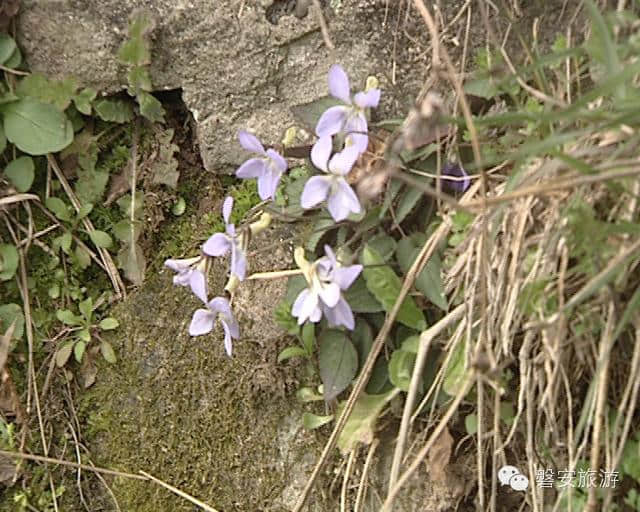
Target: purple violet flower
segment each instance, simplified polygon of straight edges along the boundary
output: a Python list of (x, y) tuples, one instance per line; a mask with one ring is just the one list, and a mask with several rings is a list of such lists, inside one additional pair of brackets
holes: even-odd
[(306, 183), (300, 198), (301, 208), (308, 209), (327, 199), (328, 210), (335, 221), (340, 221), (346, 218), (350, 212), (358, 213), (362, 210), (357, 196), (345, 178), (355, 163), (359, 155), (357, 148), (353, 145), (349, 146), (329, 159), (332, 148), (331, 136), (327, 135), (319, 139), (313, 147), (311, 153), (311, 160), (316, 167), (324, 171), (328, 175), (313, 176)]
[[(446, 162), (442, 169), (442, 179), (447, 187), (456, 192), (464, 192), (470, 187), (470, 178), (462, 166), (458, 164), (450, 162)], [(451, 179), (446, 177), (448, 176), (461, 179)]]
[(298, 325), (308, 320), (315, 323), (324, 315), (331, 327), (343, 326), (351, 330), (355, 327), (355, 322), (351, 308), (342, 295), (342, 291), (348, 289), (362, 271), (362, 265), (342, 266), (329, 246), (325, 246), (326, 256), (319, 259), (314, 264), (309, 264), (303, 257), (304, 250), (297, 251), (296, 260), (302, 268), (309, 287), (301, 291), (294, 303), (292, 309), (292, 315), (298, 318)]
[(203, 301), (207, 302), (207, 291), (206, 278), (203, 272), (195, 266), (201, 259), (200, 257), (185, 259), (169, 259), (165, 261), (164, 265), (178, 274), (173, 277), (173, 285), (185, 286), (189, 286), (194, 294)]
[(224, 255), (231, 250), (231, 258), (230, 273), (236, 275), (241, 282), (245, 277), (247, 263), (245, 251), (243, 247), (243, 239), (242, 234), (237, 235), (234, 224), (229, 223), (230, 216), (233, 205), (233, 198), (229, 196), (224, 201), (222, 210), (225, 223), (226, 233), (216, 233), (209, 238), (202, 246), (202, 251), (209, 256), (215, 257)]
[(263, 200), (273, 198), (280, 179), (283, 173), (287, 170), (288, 166), (286, 160), (278, 153), (272, 149), (265, 150), (262, 144), (255, 136), (241, 129), (238, 133), (238, 139), (242, 147), (248, 151), (262, 155), (261, 157), (252, 158), (243, 163), (236, 171), (236, 176), (243, 179), (250, 178), (257, 178), (259, 197)]
[(332, 96), (342, 101), (345, 105), (331, 107), (322, 114), (316, 126), (316, 136), (321, 137), (343, 133), (347, 134), (360, 153), (365, 152), (368, 146), (368, 127), (365, 112), (366, 108), (377, 107), (381, 93), (379, 89), (373, 89), (363, 92), (359, 92), (354, 95), (352, 100), (348, 76), (340, 65), (335, 64), (330, 68), (328, 76), (329, 91)]
[(215, 325), (216, 320), (219, 318), (224, 330), (225, 335), (224, 340), (225, 349), (228, 355), (232, 356), (232, 338), (239, 339), (239, 326), (237, 321), (233, 316), (228, 299), (221, 297), (217, 297), (206, 303), (207, 309), (199, 309), (195, 311), (189, 328), (189, 334), (192, 336), (198, 336), (206, 334), (212, 331)]

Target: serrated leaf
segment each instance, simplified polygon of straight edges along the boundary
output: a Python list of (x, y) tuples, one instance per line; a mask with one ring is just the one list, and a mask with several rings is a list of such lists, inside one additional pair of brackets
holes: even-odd
[[(364, 266), (363, 274), (368, 288), (371, 292), (382, 305), (385, 311), (390, 312), (400, 292), (402, 285), (400, 278), (396, 275), (392, 268), (383, 264), (383, 260), (375, 250), (366, 245), (361, 256), (361, 261)], [(406, 296), (399, 310), (397, 317), (397, 321), (420, 332), (426, 328), (426, 322), (423, 313), (416, 305), (411, 296)]]
[(150, 12), (143, 10), (138, 10), (133, 13), (129, 23), (128, 34), (128, 38), (121, 46), (118, 52), (118, 59), (125, 64), (136, 66), (140, 66), (149, 64), (151, 59), (148, 41), (146, 39), (147, 35), (155, 26), (155, 22)]
[(21, 156), (11, 161), (4, 170), (4, 174), (19, 192), (26, 192), (30, 189), (35, 177), (34, 171), (35, 167), (33, 160), (30, 156)]
[(55, 357), (56, 365), (60, 368), (64, 366), (68, 361), (71, 355), (74, 344), (74, 342), (65, 342), (57, 351)]
[(49, 104), (55, 105), (61, 112), (68, 108), (74, 95), (79, 85), (73, 77), (66, 77), (60, 80), (49, 79), (45, 75), (36, 72), (24, 77), (18, 84), (15, 91), (18, 96), (35, 98)]
[(302, 423), (304, 428), (308, 430), (316, 429), (328, 423), (333, 420), (334, 416), (333, 415), (323, 416), (319, 416), (308, 412), (304, 412), (302, 418)]
[(5, 105), (1, 108), (4, 115), (4, 129), (7, 139), (16, 145), (16, 147), (25, 153), (33, 155), (42, 155), (62, 150), (72, 142), (74, 133), (72, 124), (60, 110), (53, 105), (45, 103), (30, 97), (26, 97)]
[(163, 184), (175, 189), (179, 180), (178, 163), (175, 154), (180, 148), (172, 142), (174, 135), (174, 129), (158, 130), (155, 136), (158, 144), (158, 154), (151, 167), (152, 178), (152, 182), (156, 184)]
[(45, 202), (46, 207), (59, 219), (65, 221), (71, 221), (71, 216), (69, 212), (68, 206), (59, 198), (55, 197), (48, 197)]
[(369, 291), (365, 280), (363, 276), (359, 276), (349, 289), (342, 293), (345, 299), (350, 306), (353, 312), (358, 313), (373, 313), (385, 310), (382, 305)]
[(85, 352), (86, 347), (86, 343), (83, 341), (80, 341), (76, 342), (73, 349), (75, 358), (78, 363), (81, 363)]
[(97, 246), (103, 248), (108, 248), (112, 246), (113, 242), (111, 238), (108, 234), (103, 231), (97, 230), (88, 233), (93, 243)]
[(19, 261), (19, 255), (15, 246), (8, 244), (0, 244), (0, 281), (6, 281), (12, 279), (17, 270)]
[(17, 340), (22, 338), (24, 330), (24, 325), (25, 321), (22, 308), (19, 305), (12, 303), (1, 305), (0, 308), (0, 332), (6, 332), (10, 325), (15, 322), (12, 338)]
[(291, 302), (284, 300), (278, 304), (274, 311), (274, 318), (275, 322), (290, 334), (297, 335), (300, 333), (300, 327), (297, 322), (296, 318), (291, 315)]
[[(375, 424), (384, 407), (400, 390), (394, 389), (384, 394), (372, 395), (362, 393), (358, 398), (341, 434), (338, 439), (337, 445), (343, 455), (350, 453), (356, 446), (359, 443), (369, 444), (373, 441)], [(344, 403), (340, 403), (340, 409), (344, 408)]]
[(75, 326), (83, 324), (82, 318), (76, 315), (69, 310), (57, 310), (56, 315), (57, 319), (66, 325)]
[(393, 353), (388, 365), (389, 377), (392, 384), (403, 391), (408, 393), (412, 372), (416, 357), (413, 353), (402, 350), (395, 350)]
[(302, 347), (296, 346), (289, 346), (282, 350), (279, 354), (277, 358), (278, 363), (282, 362), (293, 357), (307, 357), (306, 351)]
[(461, 341), (455, 347), (454, 352), (449, 361), (445, 374), (442, 388), (444, 392), (451, 396), (455, 396), (464, 380), (465, 372), (465, 343)]
[(125, 123), (129, 122), (133, 119), (134, 115), (133, 109), (130, 102), (122, 100), (102, 99), (93, 104), (93, 106), (96, 113), (103, 121), (121, 123)]
[(98, 93), (93, 89), (88, 87), (74, 95), (73, 100), (77, 110), (81, 113), (85, 115), (90, 115), (92, 109), (91, 104), (95, 99)]
[(146, 262), (142, 250), (136, 242), (133, 245), (127, 244), (123, 247), (118, 256), (119, 266), (123, 269), (125, 277), (134, 284), (139, 286), (143, 283), (146, 267)]
[[(448, 311), (448, 304), (444, 294), (444, 287), (441, 272), (441, 267), (442, 263), (438, 254), (434, 253), (416, 279), (415, 284), (416, 288), (422, 293), (435, 305), (444, 311)], [(399, 265), (403, 272), (407, 272), (420, 252), (420, 248), (414, 245), (414, 238), (403, 238), (398, 244), (396, 255)]]
[(351, 382), (355, 376), (358, 366), (357, 352), (348, 337), (340, 331), (333, 329), (329, 329), (322, 332), (318, 341), (319, 345), (318, 358), (319, 369), (324, 388), (324, 396), (326, 402), (330, 402), (342, 392)]
[(119, 323), (117, 319), (112, 317), (108, 317), (103, 319), (102, 319), (99, 324), (99, 328), (102, 330), (111, 330), (116, 329), (119, 325)]
[(139, 105), (141, 115), (149, 120), (153, 122), (163, 123), (164, 121), (165, 110), (159, 100), (149, 93), (145, 91), (139, 91), (136, 97)]
[(106, 361), (112, 364), (115, 364), (117, 360), (115, 353), (111, 344), (106, 341), (102, 341), (100, 345), (101, 354)]

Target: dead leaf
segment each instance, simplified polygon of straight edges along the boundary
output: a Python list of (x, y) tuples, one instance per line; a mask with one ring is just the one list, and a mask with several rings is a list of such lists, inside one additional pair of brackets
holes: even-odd
[(131, 182), (131, 159), (129, 159), (123, 168), (121, 173), (112, 177), (110, 183), (109, 191), (106, 199), (104, 205), (108, 206), (113, 202), (120, 198), (130, 190)]
[(18, 13), (20, 5), (20, 0), (3, 0), (0, 4), (0, 31), (5, 32), (8, 28), (12, 18)]
[(445, 428), (435, 441), (428, 454), (427, 461), (428, 472), (430, 477), (434, 482), (443, 483), (446, 481), (446, 472), (449, 462), (452, 450), (453, 443), (453, 439), (447, 427)]
[(97, 371), (97, 367), (94, 361), (94, 356), (88, 351), (82, 361), (82, 364), (80, 368), (80, 375), (83, 386), (86, 389), (90, 387), (95, 383), (96, 379)]
[(10, 326), (0, 339), (0, 369), (4, 369), (8, 356), (10, 345), (11, 340), (13, 335), (16, 323), (16, 319), (14, 319)]

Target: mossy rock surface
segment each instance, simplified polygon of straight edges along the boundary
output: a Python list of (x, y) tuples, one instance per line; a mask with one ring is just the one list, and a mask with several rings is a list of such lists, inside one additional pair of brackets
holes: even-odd
[[(118, 355), (117, 365), (101, 365), (97, 382), (82, 399), (80, 414), (88, 423), (86, 432), (96, 464), (129, 472), (145, 471), (222, 511), (288, 510), (305, 482), (322, 446), (316, 435), (300, 429), (301, 405), (295, 401), (296, 366), (291, 362), (281, 365), (276, 364), (277, 353), (292, 340), (283, 339), (283, 331), (273, 323), (271, 311), (285, 291), (285, 281), (245, 282), (234, 302), (243, 337), (234, 344), (234, 356), (225, 355), (220, 325), (209, 335), (191, 339), (187, 332), (192, 313), (201, 305), (186, 289), (172, 286), (170, 271), (162, 271), (131, 296), (113, 312), (122, 326), (111, 338)], [(122, 510), (144, 512), (195, 510), (188, 502), (149, 482), (116, 477), (110, 484)], [(289, 248), (283, 243), (255, 260), (254, 270), (268, 270), (288, 263)], [(213, 269), (211, 295), (220, 293), (224, 282), (224, 261)], [(273, 231), (262, 238), (274, 242), (285, 235)], [(114, 509), (112, 500), (105, 493), (104, 506), (106, 510)]]

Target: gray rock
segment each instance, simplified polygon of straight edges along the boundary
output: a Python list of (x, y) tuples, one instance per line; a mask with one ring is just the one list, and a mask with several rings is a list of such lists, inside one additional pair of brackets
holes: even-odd
[[(278, 14), (276, 26), (267, 20), (267, 11), (285, 4), (280, 0), (267, 7), (255, 0), (230, 1), (188, 0), (147, 0), (143, 2), (131, 0), (25, 0), (20, 14), (18, 32), (30, 68), (52, 76), (76, 76), (83, 85), (90, 85), (107, 95), (126, 88), (125, 69), (116, 61), (117, 50), (126, 37), (128, 20), (132, 10), (144, 7), (154, 14), (157, 24), (151, 36), (153, 42), (151, 72), (154, 87), (158, 90), (181, 88), (184, 102), (196, 121), (198, 141), (205, 167), (210, 171), (230, 172), (247, 157), (234, 136), (239, 128), (252, 129), (267, 145), (280, 142), (285, 129), (294, 123), (289, 108), (327, 94), (326, 72), (332, 63), (340, 62), (350, 75), (354, 88), (362, 86), (367, 75), (377, 74), (388, 100), (391, 89), (388, 81), (394, 62), (388, 58), (394, 27), (381, 23), (397, 9), (384, 0), (370, 0), (355, 2), (330, 2), (337, 10), (325, 9), (330, 35), (336, 49), (332, 52), (325, 46), (313, 8), (304, 18), (297, 18), (294, 4)], [(408, 63), (416, 54), (404, 47), (397, 52), (398, 59)], [(421, 77), (421, 67), (411, 66), (412, 75)], [(415, 91), (420, 79), (414, 81), (403, 79)]]

